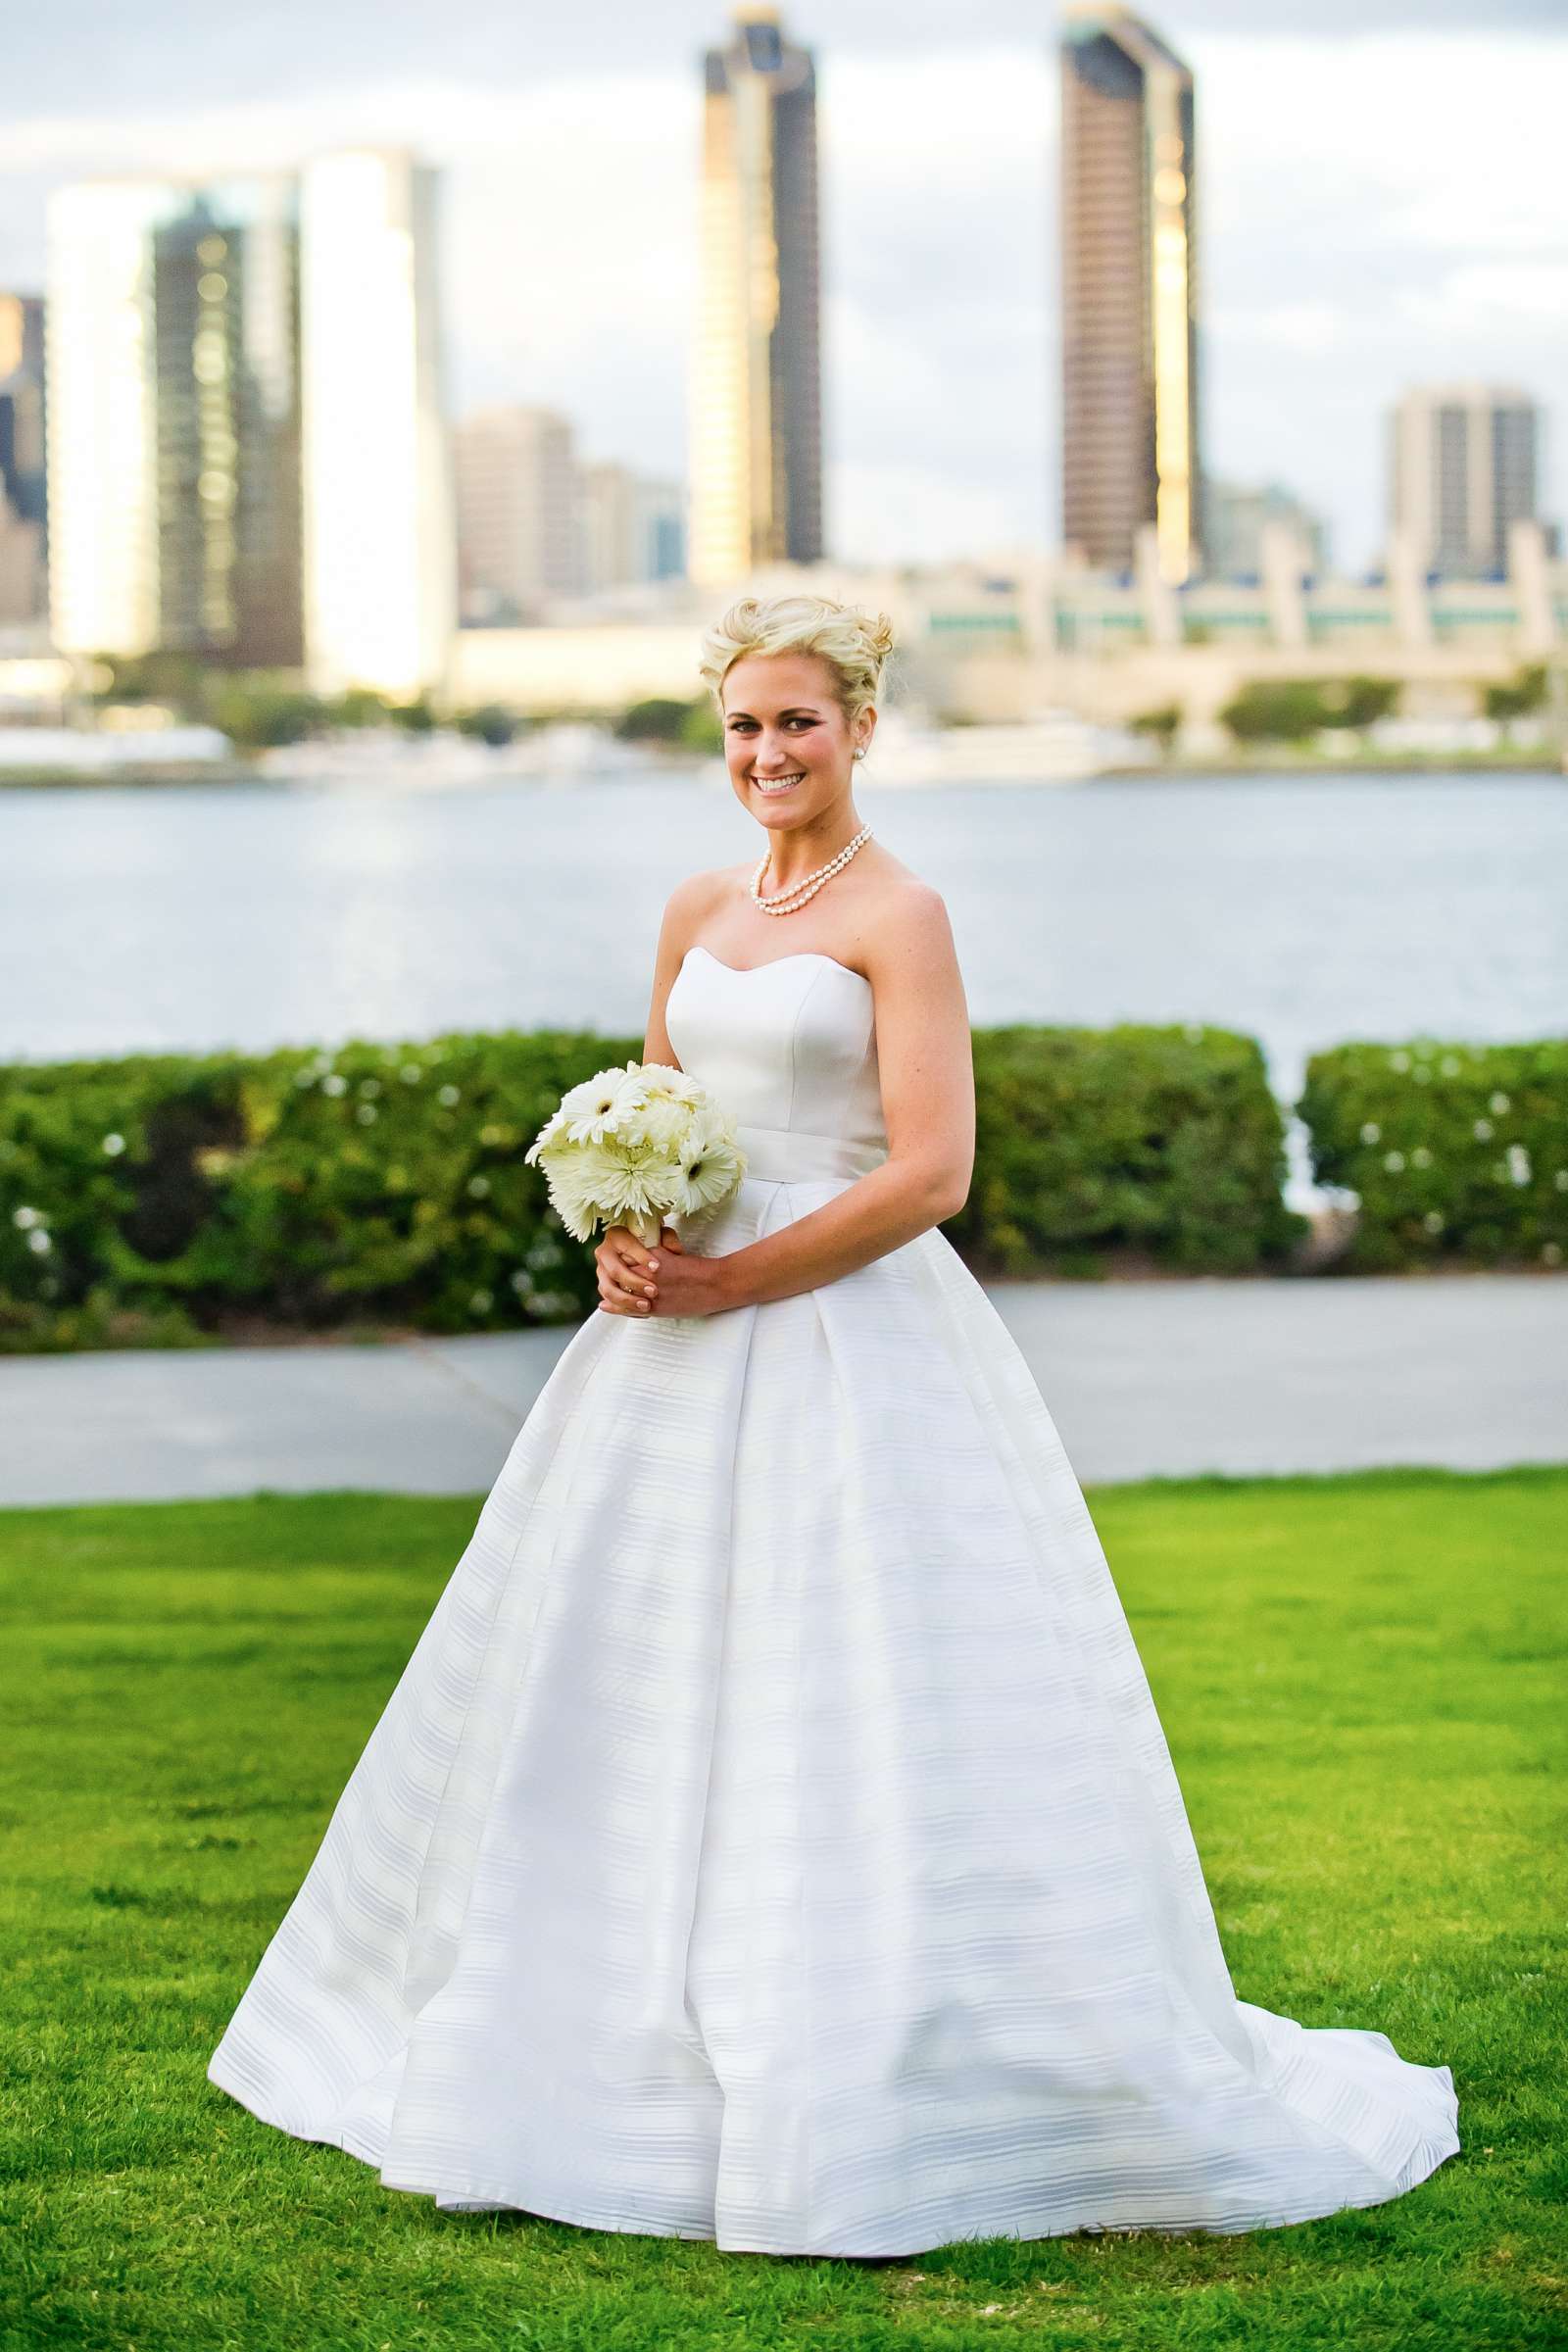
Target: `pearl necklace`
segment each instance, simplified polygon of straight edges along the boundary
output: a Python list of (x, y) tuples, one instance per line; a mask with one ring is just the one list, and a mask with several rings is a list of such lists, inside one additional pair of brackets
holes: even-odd
[(865, 824), (855, 838), (830, 860), (791, 888), (767, 898), (761, 894), (761, 881), (771, 858), (771, 848), (764, 852), (755, 870), (750, 883), (750, 895), (754, 904), (766, 914), (780, 915), (795, 911), (819, 891), (831, 877), (844, 867), (871, 835), (871, 827)]

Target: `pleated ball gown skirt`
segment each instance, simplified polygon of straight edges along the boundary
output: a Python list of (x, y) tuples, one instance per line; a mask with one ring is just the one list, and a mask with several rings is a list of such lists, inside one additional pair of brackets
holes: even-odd
[[(1459, 2147), (1450, 2068), (1403, 2059), (1380, 2031), (1312, 2030), (1235, 1997), (1165, 1739), (1088, 1509), (1028, 1369), (985, 1295), (934, 1230), (821, 1290), (707, 1318), (590, 1316), (560, 1358), (209, 2066), (210, 2078), (269, 2125), (340, 2147), (447, 2210), (515, 2208), (595, 2229), (710, 2239), (725, 2250), (891, 2257), (975, 2236), (1043, 2237), (1081, 2230), (1252, 2230), (1399, 2197)], [(885, 1155), (869, 983), (827, 956), (792, 956), (743, 973), (694, 949), (666, 1007), (674, 1052), (740, 1118), (752, 1173), (696, 1247), (729, 1250), (818, 1207)]]

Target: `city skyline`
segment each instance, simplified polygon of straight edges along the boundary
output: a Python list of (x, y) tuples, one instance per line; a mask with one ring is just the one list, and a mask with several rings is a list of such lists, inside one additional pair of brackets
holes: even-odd
[[(1230, 481), (1282, 481), (1326, 517), (1348, 565), (1374, 558), (1385, 521), (1383, 415), (1409, 383), (1480, 375), (1516, 381), (1551, 414), (1559, 403), (1563, 264), (1550, 238), (1549, 67), (1568, 57), (1563, 38), (1388, 35), (1353, 42), (1189, 33), (1203, 9), (1150, 12), (1193, 66), (1202, 94), (1205, 428), (1210, 463)], [(1051, 187), (1055, 172), (1054, 24), (1024, 50), (849, 49), (806, 8), (790, 11), (790, 31), (816, 47), (821, 89), (832, 550), (848, 560), (921, 559), (1052, 538), (1057, 420)], [(723, 10), (688, 9), (668, 66), (513, 90), (452, 81), (253, 101), (203, 114), (67, 113), (22, 125), (0, 184), (0, 251), (10, 286), (39, 282), (37, 221), (48, 186), (111, 165), (193, 167), (217, 146), (247, 167), (288, 163), (310, 146), (403, 131), (450, 170), (446, 234), (454, 413), (511, 398), (563, 407), (595, 451), (656, 475), (683, 471), (687, 358), (696, 285), (697, 56), (723, 24)], [(1544, 513), (1562, 514), (1562, 455), (1548, 434)], [(1450, 160), (1461, 137), (1471, 170), (1456, 185)]]

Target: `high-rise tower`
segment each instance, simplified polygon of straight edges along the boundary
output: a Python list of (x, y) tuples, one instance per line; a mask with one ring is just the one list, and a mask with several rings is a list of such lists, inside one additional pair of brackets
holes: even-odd
[(814, 71), (810, 53), (785, 39), (774, 8), (749, 5), (736, 10), (729, 43), (706, 54), (699, 321), (691, 405), (691, 577), (720, 583), (770, 561), (815, 562), (823, 554), (817, 172)]
[(1521, 390), (1472, 383), (1414, 389), (1405, 394), (1393, 415), (1391, 432), (1391, 516), (1414, 565), (1421, 571), (1472, 577), (1507, 569), (1512, 525), (1539, 519), (1538, 489), (1541, 419), (1537, 405)]
[(1061, 222), (1063, 537), (1097, 566), (1131, 569), (1140, 531), (1153, 527), (1161, 578), (1179, 584), (1197, 567), (1200, 487), (1196, 310), (1194, 89), (1191, 72), (1155, 32), (1126, 8), (1092, 4), (1070, 6), (1061, 44)]
[(47, 318), (48, 452), (52, 631), (62, 651), (129, 655), (171, 649), (244, 665), (307, 667), (324, 691), (362, 684), (404, 698), (441, 681), (456, 614), (450, 468), (440, 384), (432, 173), (399, 151), (322, 155), (298, 174), (218, 180), (114, 179), (64, 186), (51, 203)]
[(458, 612), (453, 472), (442, 377), (438, 292), (437, 173), (403, 150), (364, 149), (323, 155), (305, 166), (301, 196), (302, 456), (307, 660), (318, 687), (329, 692), (360, 683), (400, 699), (443, 681)]
[(30, 522), (42, 524), (46, 514), (44, 441), (44, 305), (41, 298), (0, 292), (0, 490), (16, 514)]
[(578, 470), (572, 426), (564, 416), (544, 408), (515, 405), (479, 411), (461, 423), (454, 433), (460, 582), (469, 617), (528, 621), (550, 601), (578, 594), (582, 585)]
[(51, 203), (47, 339), (51, 608), (55, 641), (66, 651), (134, 655), (158, 648), (260, 664), (295, 664), (301, 658), (297, 236), (293, 183), (283, 176), (196, 184), (151, 179), (101, 180), (63, 187)]
[(30, 625), (42, 617), (45, 596), (46, 474), (45, 470), (44, 305), (40, 297), (0, 292), (0, 626)]

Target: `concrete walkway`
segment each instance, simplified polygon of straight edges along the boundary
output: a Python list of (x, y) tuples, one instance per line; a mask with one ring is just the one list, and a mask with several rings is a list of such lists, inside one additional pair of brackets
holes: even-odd
[[(1568, 1461), (1568, 1278), (1483, 1277), (998, 1284), (989, 1292), (1029, 1362), (1082, 1482), (1089, 1484), (1209, 1471), (1270, 1473), (1418, 1463), (1475, 1469), (1530, 1461)], [(301, 1493), (330, 1488), (474, 1494), (492, 1485), (519, 1426), (571, 1333), (565, 1330), (376, 1345), (94, 1353), (0, 1360), (0, 1505), (244, 1494), (261, 1488)]]

